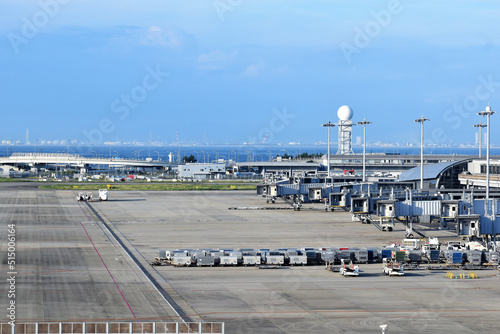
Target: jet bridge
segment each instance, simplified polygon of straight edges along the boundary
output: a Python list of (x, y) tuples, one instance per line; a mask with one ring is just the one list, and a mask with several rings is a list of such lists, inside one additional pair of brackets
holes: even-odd
[(377, 211), (376, 210), (381, 231), (392, 231), (395, 225), (394, 220), (396, 216), (396, 205), (395, 205), (397, 201), (393, 199), (385, 200), (381, 199), (376, 202)]
[(458, 215), (457, 218), (456, 231), (457, 229), (457, 235), (464, 237), (479, 236), (480, 234), (481, 217), (478, 213), (473, 215)]
[(308, 199), (311, 201), (320, 201), (324, 198), (323, 193), (323, 191), (324, 187), (309, 187), (308, 190)]
[(449, 222), (453, 222), (457, 223), (457, 217), (459, 216), (460, 202), (461, 201), (455, 200), (442, 200), (441, 203), (441, 210), (440, 217), (441, 226), (442, 228), (446, 228)]
[(441, 203), (441, 218), (444, 219), (454, 219), (458, 217), (459, 213), (459, 209), (460, 201), (456, 200), (442, 200)]
[(330, 206), (332, 210), (336, 207), (344, 208), (348, 207), (348, 194), (345, 192), (331, 192), (329, 195), (329, 200)]
[(368, 214), (371, 212), (370, 207), (370, 197), (352, 197), (351, 200), (351, 212), (354, 214)]
[(408, 221), (417, 216), (420, 222), (430, 222), (435, 218), (439, 219), (442, 227), (447, 227), (449, 223), (456, 223), (457, 234), (463, 236), (482, 236), (487, 235), (494, 236), (500, 234), (500, 216), (497, 212), (499, 199), (492, 199), (488, 201), (481, 199), (475, 199), (473, 191), (469, 193), (463, 192), (461, 200), (454, 199), (450, 201), (450, 196), (440, 190), (423, 192), (405, 188), (397, 184), (389, 189), (381, 187), (375, 183), (326, 183), (327, 178), (294, 177), (257, 186), (257, 194), (266, 197), (267, 201), (274, 201), (278, 197), (294, 199), (294, 207), (300, 209), (301, 203), (328, 199), (325, 203), (326, 210), (339, 207), (351, 212), (353, 216), (364, 222), (370, 222), (379, 221), (378, 229), (382, 226), (393, 226), (396, 219), (404, 218)]

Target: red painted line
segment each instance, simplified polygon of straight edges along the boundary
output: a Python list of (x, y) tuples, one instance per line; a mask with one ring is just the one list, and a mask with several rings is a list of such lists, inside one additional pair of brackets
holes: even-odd
[[(118, 285), (110, 271), (97, 249), (91, 238), (88, 233), (82, 222), (80, 222), (80, 223), (86, 234), (88, 238), (92, 244), (100, 259), (114, 283), (122, 297), (129, 309), (133, 316), (136, 321), (138, 319), (137, 318), (131, 307)], [(85, 211), (80, 207), (89, 220), (91, 220), (90, 219)]]
[[(352, 313), (356, 314), (367, 313), (424, 313), (429, 312), (442, 313), (446, 313), (453, 312), (451, 313), (466, 312), (468, 313), (473, 312), (500, 312), (500, 310), (465, 310), (467, 309), (459, 310), (438, 310), (430, 309), (428, 310), (421, 309), (417, 310), (308, 310), (286, 311), (271, 311), (261, 312), (255, 311), (251, 312), (225, 311), (216, 312), (200, 313), (196, 316), (204, 316), (226, 314), (226, 315), (239, 314), (245, 314), (249, 315), (254, 314), (263, 314), (261, 315), (270, 314), (322, 314), (335, 313), (339, 314), (346, 313)], [(440, 317), (452, 317), (452, 316), (440, 315)], [(454, 317), (462, 317), (460, 316), (453, 316)], [(473, 317), (472, 315), (467, 317)], [(334, 318), (333, 316), (329, 318)], [(405, 318), (405, 316), (401, 316)]]

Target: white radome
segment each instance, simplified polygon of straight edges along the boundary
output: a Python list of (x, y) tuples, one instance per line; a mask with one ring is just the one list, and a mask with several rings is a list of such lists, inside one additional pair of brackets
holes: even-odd
[(353, 110), (348, 106), (346, 105), (342, 105), (338, 110), (337, 114), (339, 118), (339, 120), (346, 121), (351, 120), (353, 116)]

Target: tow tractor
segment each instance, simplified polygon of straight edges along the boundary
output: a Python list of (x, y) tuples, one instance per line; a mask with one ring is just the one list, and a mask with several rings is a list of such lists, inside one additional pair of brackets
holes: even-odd
[(402, 276), (404, 275), (404, 271), (403, 267), (400, 263), (388, 258), (384, 258), (383, 261), (383, 270), (384, 274), (391, 276)]
[(341, 259), (341, 264), (340, 273), (344, 276), (352, 276), (356, 277), (359, 276), (359, 266), (353, 264), (352, 260), (347, 260)]
[(108, 199), (108, 190), (104, 189), (99, 189), (97, 197), (96, 195), (91, 192), (86, 193), (80, 192), (76, 195), (76, 200), (79, 201), (87, 201), (91, 202), (96, 201), (107, 201)]

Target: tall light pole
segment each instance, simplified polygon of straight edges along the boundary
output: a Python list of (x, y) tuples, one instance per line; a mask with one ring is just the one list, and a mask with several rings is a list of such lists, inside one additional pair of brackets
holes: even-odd
[(328, 127), (328, 136), (327, 161), (327, 169), (328, 177), (330, 177), (330, 141), (331, 143), (330, 136), (330, 132), (331, 128), (335, 126), (335, 124), (328, 121), (329, 122), (322, 125), (324, 127)]
[(482, 136), (481, 130), (482, 128), (488, 126), (484, 124), (480, 123), (473, 125), (474, 127), (479, 128), (479, 157), (480, 159), (482, 154), (481, 150), (481, 146)]
[(367, 120), (365, 118), (363, 121), (356, 123), (359, 125), (363, 125), (363, 178), (363, 182), (366, 182), (366, 125), (373, 123), (369, 121), (365, 121)]
[(423, 190), (423, 157), (424, 137), (424, 122), (427, 121), (431, 121), (422, 115), (420, 119), (417, 119), (413, 121), (421, 124), (421, 162), (420, 181), (420, 190)]
[(490, 116), (497, 112), (491, 110), (490, 106), (487, 106), (485, 110), (478, 113), (478, 115), (483, 116), (487, 116), (487, 154), (486, 161), (487, 159), (486, 170), (486, 200), (489, 200), (489, 194), (490, 172)]

